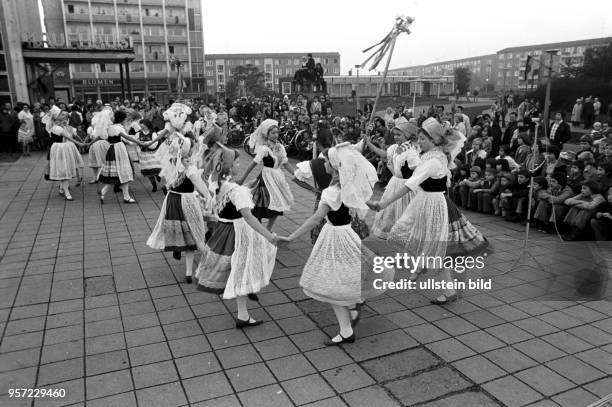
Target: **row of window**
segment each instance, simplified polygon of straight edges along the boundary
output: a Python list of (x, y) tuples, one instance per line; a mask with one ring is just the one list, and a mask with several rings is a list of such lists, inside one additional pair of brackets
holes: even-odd
[[(277, 76), (283, 75), (283, 71), (286, 76), (292, 76), (295, 71), (291, 68), (285, 68), (284, 70), (281, 68), (274, 68), (273, 70), (269, 70), (266, 74), (273, 74)], [(217, 71), (218, 75), (224, 75), (225, 71), (222, 65), (217, 65)], [(206, 76), (211, 77), (209, 76), (214, 76), (214, 70), (210, 69), (206, 69)], [(339, 74), (339, 67), (335, 67), (330, 71), (334, 74)], [(227, 72), (227, 76), (232, 76), (232, 69), (228, 67)], [(330, 72), (329, 68), (324, 68), (324, 74), (329, 74)], [(209, 66), (208, 62), (206, 65)]]
[[(145, 17), (160, 17), (164, 16), (162, 8), (145, 7), (140, 11), (135, 7), (130, 8), (122, 7), (117, 7), (117, 16), (137, 16), (140, 14)], [(115, 10), (113, 6), (92, 6), (91, 10), (92, 16), (101, 15), (115, 15)], [(66, 12), (69, 14), (89, 14), (88, 6), (72, 4), (66, 4)], [(178, 8), (166, 7), (165, 14), (168, 17), (177, 17), (181, 19), (185, 19), (185, 10), (182, 8)]]
[[(262, 65), (262, 60), (258, 59), (229, 59), (224, 61), (227, 66), (232, 66), (253, 65), (258, 66)], [(314, 57), (315, 63), (321, 63), (324, 65), (330, 64), (332, 60), (334, 64), (338, 64), (338, 58), (324, 58)], [(301, 66), (302, 62), (300, 58), (296, 58), (292, 59), (286, 59), (286, 65)], [(285, 60), (278, 59), (274, 59), (274, 65), (281, 65)], [(207, 66), (214, 66), (214, 59), (205, 61)]]
[[(159, 25), (145, 25), (143, 28), (143, 34), (146, 36), (154, 36), (163, 37), (165, 32), (166, 32), (168, 36), (179, 37), (186, 37), (186, 29), (183, 27), (166, 27), (165, 31), (163, 26)], [(94, 34), (98, 35), (102, 34), (107, 35), (112, 35), (116, 34), (116, 26), (113, 24), (96, 24), (93, 26)], [(71, 24), (66, 27), (69, 34), (82, 34), (88, 36), (91, 28), (89, 24)], [(122, 35), (131, 35), (138, 36), (141, 34), (139, 28), (126, 25), (120, 25), (119, 30)]]
[[(100, 64), (96, 66), (95, 64), (71, 64), (73, 71), (77, 73), (94, 73), (96, 69), (100, 73), (119, 73), (119, 64)], [(146, 62), (146, 71), (150, 73), (163, 73), (168, 71), (166, 62)], [(145, 65), (141, 62), (133, 62), (129, 64), (130, 72), (137, 73), (145, 71)], [(176, 72), (176, 66), (170, 63), (170, 71)], [(183, 70), (183, 74), (189, 75), (189, 71), (184, 65)], [(201, 71), (201, 64), (199, 64), (199, 68)], [(197, 63), (193, 65), (197, 67)]]

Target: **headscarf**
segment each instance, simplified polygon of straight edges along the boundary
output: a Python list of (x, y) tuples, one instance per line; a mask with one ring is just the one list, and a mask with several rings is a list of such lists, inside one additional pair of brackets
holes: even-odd
[(45, 125), (46, 130), (50, 133), (52, 128), (56, 123), (55, 121), (59, 117), (62, 112), (60, 108), (55, 105), (53, 105), (41, 120)]
[(396, 129), (400, 131), (408, 140), (411, 135), (416, 135), (417, 131), (418, 131), (418, 127), (412, 123), (410, 123), (407, 119), (402, 116), (394, 121), (394, 125), (391, 130), (392, 131)]
[(166, 182), (166, 186), (171, 188), (180, 184), (184, 178), (185, 172), (189, 164), (187, 161), (189, 158), (189, 154), (191, 147), (191, 139), (182, 135), (178, 135), (172, 139), (169, 146), (160, 158), (160, 164), (161, 170), (159, 176), (164, 178)]
[(96, 112), (93, 116), (91, 121), (92, 127), (92, 135), (94, 138), (105, 139), (108, 137), (107, 131), (109, 127), (113, 124), (113, 110), (109, 107), (104, 107), (100, 112)]
[(278, 121), (271, 119), (267, 119), (263, 121), (251, 135), (249, 141), (249, 147), (254, 151), (257, 147), (266, 143), (267, 136), (270, 129), (275, 126), (277, 127), (279, 126)]
[(340, 184), (340, 198), (343, 204), (350, 209), (357, 211), (358, 215), (363, 216), (367, 213), (368, 207), (365, 202), (369, 200), (373, 193), (373, 188), (378, 179), (376, 170), (373, 166), (363, 155), (353, 148), (349, 142), (344, 142), (328, 150), (329, 164), (338, 171)]

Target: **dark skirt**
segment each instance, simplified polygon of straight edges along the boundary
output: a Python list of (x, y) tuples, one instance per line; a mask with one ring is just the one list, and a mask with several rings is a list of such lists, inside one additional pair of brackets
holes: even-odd
[(252, 213), (256, 218), (261, 219), (263, 218), (266, 219), (272, 218), (283, 215), (283, 212), (272, 210), (268, 208), (270, 204), (270, 195), (268, 190), (263, 179), (262, 175), (260, 174), (253, 189), (253, 196), (254, 208), (252, 209)]
[(217, 294), (221, 294), (225, 291), (225, 286), (231, 270), (231, 259), (235, 246), (235, 231), (233, 223), (219, 221), (215, 226), (213, 231), (208, 240), (200, 261), (196, 275), (198, 276), (198, 290)]
[[(133, 180), (133, 166), (131, 160), (127, 159), (117, 159), (116, 149), (118, 148), (119, 143), (112, 143), (107, 152), (105, 157), (105, 161), (102, 165), (98, 178), (99, 182), (106, 184), (118, 185), (122, 184), (120, 173), (125, 177), (129, 174), (128, 182)], [(125, 146), (122, 143), (120, 148), (125, 150)]]
[(480, 254), (491, 250), (488, 240), (482, 234), (460, 211), (453, 201), (445, 194), (448, 211), (449, 227), (449, 236), (446, 255), (450, 257)]
[(193, 251), (197, 250), (197, 244), (183, 212), (181, 201), (181, 194), (169, 193), (166, 198), (166, 211), (164, 219), (164, 234), (165, 244), (164, 251), (172, 251), (176, 252), (189, 251)]

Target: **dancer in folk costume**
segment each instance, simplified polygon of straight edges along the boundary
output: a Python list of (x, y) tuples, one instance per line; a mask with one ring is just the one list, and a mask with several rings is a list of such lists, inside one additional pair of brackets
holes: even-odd
[(104, 204), (105, 195), (112, 186), (119, 186), (123, 193), (123, 199), (125, 203), (132, 204), (137, 202), (130, 196), (129, 189), (129, 182), (133, 182), (133, 170), (129, 156), (125, 145), (122, 140), (125, 139), (142, 146), (145, 144), (131, 136), (127, 135), (124, 125), (127, 120), (127, 114), (124, 110), (119, 110), (114, 113), (114, 124), (107, 129), (108, 136), (107, 140), (110, 145), (98, 176), (98, 181), (104, 184), (100, 191), (100, 202)]
[[(445, 194), (450, 176), (448, 152), (456, 152), (465, 139), (454, 132), (446, 132), (440, 123), (434, 118), (430, 118), (423, 122), (418, 138), (419, 145), (423, 153), (419, 164), (405, 184), (392, 195), (378, 202), (369, 202), (370, 207), (376, 210), (382, 210), (411, 191), (416, 191), (416, 195), (410, 202), (404, 213), (388, 233), (388, 243), (413, 256), (430, 256), (444, 260), (450, 249), (455, 251), (454, 255), (461, 255), (454, 250), (468, 234), (476, 233), (478, 239), (486, 246), (486, 239), (464, 218), (466, 227), (458, 234), (452, 232), (451, 223), (458, 221), (454, 217), (459, 213)], [(458, 292), (451, 288), (446, 288), (442, 295), (430, 302), (441, 305), (458, 299)], [(453, 282), (450, 269), (442, 267), (441, 276), (448, 284)], [(420, 267), (412, 271), (411, 281), (428, 271)]]
[(157, 181), (161, 181), (159, 174), (161, 170), (161, 165), (157, 157), (156, 150), (159, 145), (157, 142), (158, 137), (156, 133), (153, 131), (151, 122), (145, 118), (140, 124), (140, 130), (137, 134), (138, 140), (144, 143), (153, 142), (152, 145), (141, 146), (138, 152), (140, 170), (142, 175), (148, 178), (152, 186), (152, 192), (157, 192)]
[(202, 170), (197, 168), (193, 163), (192, 157), (196, 149), (196, 144), (193, 139), (184, 136), (179, 133), (173, 133), (166, 153), (161, 159), (161, 175), (165, 178), (168, 191), (163, 203), (159, 218), (147, 242), (148, 247), (156, 249), (173, 252), (173, 258), (181, 259), (181, 253), (185, 252), (186, 266), (185, 280), (188, 284), (192, 282), (194, 254), (195, 250), (204, 250), (206, 227), (200, 203), (200, 197), (211, 202), (213, 198), (208, 189), (208, 185), (202, 180)]
[(243, 328), (263, 323), (250, 317), (247, 307), (247, 297), (256, 298), (255, 294), (268, 285), (275, 263), (277, 236), (265, 228), (252, 214), (254, 206), (249, 188), (231, 182), (231, 178), (237, 167), (238, 154), (235, 150), (221, 149), (219, 155), (223, 157), (218, 162), (220, 170), (217, 176), (219, 186), (216, 195), (216, 207), (219, 220), (206, 244), (196, 274), (199, 290), (223, 295), (224, 299), (236, 299), (237, 309), (236, 328)]
[[(391, 131), (393, 135), (395, 143), (388, 147), (386, 151), (375, 146), (371, 141), (369, 137), (365, 138), (368, 148), (387, 161), (387, 166), (391, 172), (392, 176), (387, 185), (381, 199), (384, 200), (395, 193), (399, 189), (403, 186), (406, 181), (412, 174), (419, 161), (419, 156), (420, 152), (416, 142), (418, 127), (402, 117), (395, 120), (395, 124)], [(402, 215), (407, 207), (410, 201), (414, 197), (415, 192), (411, 191), (393, 203), (388, 207), (376, 214), (372, 231), (374, 235), (382, 239), (386, 239), (389, 232), (393, 226)]]
[[(327, 149), (331, 148), (334, 142), (333, 136), (329, 130), (325, 131), (321, 130), (317, 136), (317, 150), (322, 152), (314, 160), (300, 162), (296, 164), (296, 168), (294, 172), (294, 182), (302, 187), (315, 193), (315, 203), (313, 213), (316, 213), (318, 209), (322, 191), (329, 186), (332, 180), (331, 174), (328, 174), (325, 165), (326, 160), (324, 153)], [(319, 224), (310, 230), (311, 242), (315, 243), (321, 230), (326, 225), (326, 219), (322, 218)], [(309, 183), (313, 182), (314, 186)]]
[(243, 175), (237, 183), (242, 184), (254, 167), (263, 163), (263, 168), (252, 189), (254, 205), (253, 213), (259, 220), (268, 218), (267, 229), (271, 230), (277, 217), (290, 210), (293, 200), (293, 196), (280, 166), (284, 167), (292, 174), (294, 169), (289, 165), (286, 151), (283, 145), (278, 142), (279, 129), (277, 120), (267, 119), (262, 122), (251, 136), (250, 141), (251, 150), (255, 152), (255, 157)]
[[(324, 343), (328, 346), (334, 346), (346, 342), (354, 342), (353, 326), (358, 322), (360, 317), (358, 306), (368, 298), (383, 293), (373, 288), (372, 254), (366, 247), (362, 247), (361, 239), (351, 226), (351, 218), (358, 213), (363, 217), (368, 209), (366, 202), (372, 195), (374, 185), (377, 181), (376, 169), (359, 153), (347, 141), (325, 151), (325, 166), (327, 173), (333, 177), (330, 186), (323, 190), (317, 212), (288, 237), (279, 237), (280, 242), (291, 242), (318, 225), (321, 219), (326, 218), (327, 222), (320, 233), (305, 266), (299, 283), (306, 295), (317, 300), (331, 304), (337, 318), (340, 328), (340, 333)], [(384, 276), (376, 276), (385, 280), (392, 280), (391, 272)]]
[(22, 152), (24, 156), (31, 156), (31, 145), (33, 141), (33, 137), (35, 132), (33, 115), (30, 111), (30, 107), (27, 103), (23, 103), (21, 111), (20, 110), (18, 114), (18, 119), (20, 123), (20, 126), (18, 130), (18, 141), (22, 146)]
[(89, 149), (89, 166), (93, 172), (93, 179), (88, 183), (93, 184), (98, 183), (99, 170), (104, 162), (110, 145), (108, 141), (108, 129), (113, 123), (113, 112), (111, 106), (105, 106), (101, 111), (94, 113), (94, 114), (91, 120), (91, 125), (88, 129), (89, 140), (94, 140)]
[(68, 202), (73, 200), (69, 188), (69, 181), (73, 178), (78, 177), (80, 182), (80, 176), (79, 169), (83, 170), (84, 164), (81, 155), (76, 145), (83, 147), (87, 145), (76, 140), (76, 130), (72, 127), (68, 125), (68, 113), (60, 110), (57, 106), (53, 106), (43, 119), (51, 139), (51, 145), (47, 157), (49, 164), (48, 174), (44, 177), (49, 180), (60, 181), (59, 190), (60, 195), (63, 195)]
[[(125, 129), (125, 133), (130, 136), (136, 139), (138, 133), (141, 129), (140, 124), (141, 115), (137, 110), (130, 108), (124, 109), (126, 115), (126, 119), (124, 123), (122, 123)], [(124, 142), (129, 157), (132, 163), (139, 163), (140, 156), (139, 153), (140, 147), (135, 143), (128, 139), (127, 138)]]

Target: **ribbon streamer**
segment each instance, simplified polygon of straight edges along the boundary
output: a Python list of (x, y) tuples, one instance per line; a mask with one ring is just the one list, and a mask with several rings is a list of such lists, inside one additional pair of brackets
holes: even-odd
[(394, 42), (398, 35), (404, 32), (410, 35), (410, 25), (414, 22), (414, 18), (400, 16), (402, 17), (397, 17), (393, 28), (381, 41), (363, 50), (364, 53), (368, 52), (374, 48), (378, 47), (378, 49), (369, 56), (360, 66), (361, 67), (365, 66), (370, 60), (375, 59), (369, 69), (370, 70), (374, 70), (390, 49), (393, 42)]

